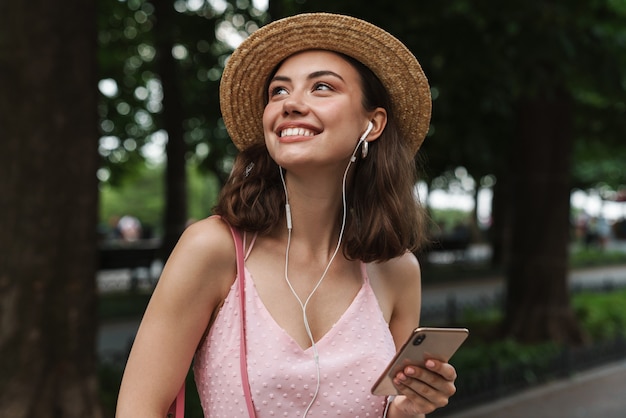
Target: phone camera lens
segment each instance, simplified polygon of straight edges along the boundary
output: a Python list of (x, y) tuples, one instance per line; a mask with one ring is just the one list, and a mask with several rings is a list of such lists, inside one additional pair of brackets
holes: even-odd
[(418, 334), (413, 341), (413, 345), (417, 346), (421, 344), (424, 340), (426, 337), (426, 335), (424, 334)]

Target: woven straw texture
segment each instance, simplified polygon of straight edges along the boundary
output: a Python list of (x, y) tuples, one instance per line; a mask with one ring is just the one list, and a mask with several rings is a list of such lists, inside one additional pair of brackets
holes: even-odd
[(420, 65), (411, 52), (395, 37), (383, 30), (365, 21), (348, 16), (324, 13), (311, 13), (298, 15), (273, 22), (252, 33), (231, 55), (224, 70), (220, 86), (220, 103), (222, 114), (228, 133), (238, 149), (243, 150), (255, 143), (263, 143), (262, 117), (264, 108), (264, 91), (267, 80), (272, 72), (280, 62), (297, 52), (314, 49), (330, 50), (348, 55), (363, 63), (375, 73), (389, 92), (392, 102), (392, 111), (400, 127), (400, 131), (413, 153), (417, 152), (429, 128), (431, 109), (431, 98), (429, 85)]

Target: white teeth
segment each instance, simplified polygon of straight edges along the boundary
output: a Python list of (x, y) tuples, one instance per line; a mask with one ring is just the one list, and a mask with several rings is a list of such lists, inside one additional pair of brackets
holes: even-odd
[(307, 130), (303, 128), (289, 128), (282, 130), (280, 134), (281, 137), (292, 136), (312, 136), (315, 134), (311, 131)]

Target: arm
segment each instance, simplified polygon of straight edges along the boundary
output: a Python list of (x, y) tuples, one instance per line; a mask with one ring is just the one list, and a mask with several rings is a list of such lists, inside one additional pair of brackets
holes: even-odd
[(236, 274), (235, 248), (229, 228), (218, 218), (209, 218), (191, 225), (184, 233), (167, 262), (142, 320), (125, 369), (119, 395), (116, 414), (116, 418), (137, 417), (163, 417), (184, 381), (196, 349), (209, 324), (210, 319), (228, 293)]
[[(395, 377), (394, 384), (402, 391), (402, 396), (395, 397), (388, 410), (387, 418), (395, 418), (422, 417), (426, 414), (446, 405), (449, 397), (455, 393), (454, 381), (456, 377), (456, 371), (451, 365), (433, 360), (428, 360), (425, 368), (409, 366)], [(381, 278), (387, 286), (387, 293), (392, 301), (392, 312), (389, 324), (397, 349), (401, 346), (413, 329), (417, 327), (419, 323), (421, 307), (421, 274), (418, 261), (413, 254), (408, 253), (403, 256), (385, 263), (380, 270)]]

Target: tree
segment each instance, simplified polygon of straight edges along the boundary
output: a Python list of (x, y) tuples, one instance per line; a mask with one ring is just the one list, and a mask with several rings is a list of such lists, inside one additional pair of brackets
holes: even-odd
[(157, 68), (163, 92), (163, 100), (162, 127), (167, 132), (168, 140), (166, 146), (167, 163), (165, 173), (165, 192), (164, 235), (162, 245), (162, 252), (165, 259), (174, 248), (186, 225), (187, 217), (187, 192), (186, 155), (187, 149), (184, 138), (184, 117), (182, 105), (182, 92), (178, 81), (176, 61), (172, 54), (179, 30), (175, 24), (176, 14), (172, 2), (165, 0), (154, 0), (154, 25)]
[(102, 96), (100, 108), (102, 134), (107, 146), (101, 149), (105, 167), (110, 173), (107, 183), (118, 184), (133, 171), (139, 171), (136, 164), (142, 162), (141, 147), (151, 142), (156, 132), (166, 135), (165, 208), (162, 224), (164, 232), (162, 254), (166, 258), (178, 239), (187, 221), (187, 184), (185, 169), (187, 162), (191, 160), (205, 171), (213, 173), (222, 184), (226, 181), (236, 149), (229, 140), (225, 129), (219, 118), (218, 85), (223, 65), (232, 48), (223, 37), (219, 40), (215, 34), (221, 24), (223, 32), (236, 36), (244, 36), (255, 27), (253, 20), (263, 18), (263, 13), (246, 2), (227, 1), (223, 10), (215, 10), (209, 3), (195, 3), (137, 0), (118, 1), (112, 0), (100, 0), (100, 78), (114, 81), (118, 88), (115, 94)]
[(0, 412), (0, 416), (16, 418), (35, 417), (101, 417), (96, 370), (96, 291), (95, 287), (96, 253), (97, 188), (96, 41), (96, 16), (93, 2), (71, 0), (62, 3), (35, 0), (28, 2), (2, 2), (0, 8), (0, 136), (0, 237)]
[(568, 343), (583, 343), (584, 337), (569, 302), (568, 271), (568, 253), (570, 210), (571, 159), (573, 146), (571, 100), (567, 94), (547, 94), (531, 98), (520, 104), (519, 117), (519, 133), (513, 165), (512, 185), (514, 192), (510, 194), (512, 213), (512, 230), (511, 255), (507, 275), (507, 293), (505, 303), (505, 317), (501, 333), (525, 342), (539, 342), (547, 340)]
[[(508, 266), (506, 306), (502, 332), (524, 342), (551, 341), (574, 344), (582, 343), (585, 339), (569, 302), (568, 268), (570, 233), (570, 197), (574, 172), (572, 162), (575, 142), (589, 139), (575, 134), (575, 119), (589, 119), (589, 104), (581, 99), (582, 93), (591, 91), (606, 97), (614, 96), (616, 90), (624, 93), (619, 37), (601, 34), (606, 25), (624, 25), (606, 18), (619, 11), (616, 2), (601, 1), (580, 3), (578, 8), (550, 1), (516, 4), (518, 29), (509, 32), (507, 43), (510, 60), (517, 72), (510, 71), (515, 113), (515, 141), (509, 158), (512, 192), (509, 199), (512, 225), (510, 262)], [(605, 77), (588, 77), (599, 64), (605, 69)], [(605, 134), (598, 139), (610, 145), (612, 135)], [(614, 115), (607, 114), (604, 120), (610, 120)]]

